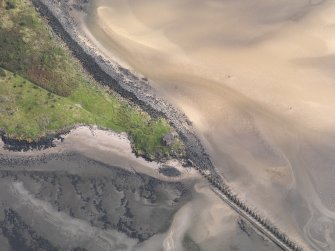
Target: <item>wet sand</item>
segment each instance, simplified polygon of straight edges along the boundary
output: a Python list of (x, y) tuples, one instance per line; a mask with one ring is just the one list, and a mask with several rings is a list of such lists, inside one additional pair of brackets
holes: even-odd
[[(18, 152), (19, 151), (10, 151), (3, 148), (4, 144), (0, 140), (0, 156), (23, 158), (35, 157), (36, 158), (51, 155), (59, 155), (70, 152), (74, 152), (101, 163), (112, 166), (117, 166), (131, 172), (142, 173), (162, 180), (169, 181), (173, 180), (176, 181), (184, 179), (196, 178), (200, 178), (200, 175), (194, 169), (188, 168), (184, 168), (178, 160), (174, 159), (169, 160), (163, 163), (154, 162), (149, 162), (141, 157), (136, 157), (132, 150), (131, 144), (126, 133), (116, 133), (112, 131), (98, 129), (97, 127), (79, 126), (70, 131), (68, 134), (62, 136), (63, 140), (54, 139), (55, 147), (49, 148), (42, 150), (34, 150)], [(178, 170), (179, 175), (176, 177), (168, 177), (160, 172), (159, 168), (169, 167)]]
[(82, 126), (75, 129), (65, 136), (63, 142), (56, 142), (56, 147), (40, 151), (10, 152), (0, 148), (0, 194), (1, 198), (0, 209), (0, 243), (3, 250), (22, 249), (73, 250), (73, 248), (83, 248), (89, 250), (240, 250), (251, 248), (258, 250), (279, 250), (274, 244), (257, 234), (248, 223), (241, 221), (236, 213), (231, 209), (209, 188), (209, 184), (196, 172), (179, 166), (176, 160), (165, 164), (177, 169), (181, 175), (177, 177), (165, 176), (157, 171), (161, 163), (148, 162), (141, 158), (137, 158), (131, 151), (130, 143), (125, 135)]
[(97, 0), (83, 23), (83, 31), (94, 37), (94, 42), (107, 55), (149, 78), (158, 92), (186, 113), (191, 120), (217, 169), (225, 179), (249, 204), (254, 205), (291, 236), (315, 250), (334, 250), (335, 232), (334, 157), (335, 99), (334, 75), (332, 70), (334, 63), (334, 14), (335, 5), (333, 1), (228, 1), (198, 1), (194, 0), (176, 1), (157, 1), (143, 0), (137, 1)]

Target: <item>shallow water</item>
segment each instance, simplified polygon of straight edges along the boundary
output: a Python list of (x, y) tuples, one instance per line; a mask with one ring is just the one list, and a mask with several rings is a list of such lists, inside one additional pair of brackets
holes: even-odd
[(271, 219), (282, 229), (295, 239), (314, 250), (335, 250), (335, 164), (335, 132), (335, 99), (334, 70), (335, 1), (279, 0), (256, 0), (246, 1), (214, 0), (210, 1), (190, 0), (128, 0), (96, 0), (89, 16), (83, 23), (98, 41), (105, 53), (153, 80), (153, 84), (157, 91), (186, 113), (193, 123), (207, 151), (210, 155), (217, 169), (239, 194)]
[[(238, 216), (210, 190), (205, 181), (193, 178), (180, 181), (162, 181), (146, 174), (127, 171), (127, 161), (120, 167), (106, 165), (77, 153), (60, 153), (36, 157), (0, 157), (0, 194), (1, 198), (0, 213), (0, 242), (1, 250), (122, 250), (210, 250), (246, 250), (247, 247), (256, 250), (279, 250), (270, 242), (263, 239), (247, 224), (241, 227)], [(154, 177), (156, 170), (152, 170)]]

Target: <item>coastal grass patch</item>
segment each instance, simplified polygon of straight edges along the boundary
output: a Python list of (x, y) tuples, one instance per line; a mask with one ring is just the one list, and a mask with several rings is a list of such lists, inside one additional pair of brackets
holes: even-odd
[(58, 132), (65, 128), (78, 124), (97, 125), (106, 129), (111, 129), (117, 132), (128, 132), (133, 141), (135, 150), (138, 154), (145, 155), (149, 158), (162, 157), (170, 154), (171, 150), (179, 150), (174, 146), (167, 147), (163, 144), (162, 139), (171, 129), (167, 122), (163, 119), (152, 120), (147, 114), (130, 106), (126, 103), (109, 94), (101, 87), (88, 84), (82, 84), (69, 96), (63, 97), (50, 92), (38, 86), (21, 76), (0, 68), (0, 128), (4, 129), (7, 136), (15, 139), (32, 141), (52, 133)]
[(4, 129), (7, 136), (18, 139), (31, 141), (44, 136), (48, 133), (56, 131), (60, 129), (80, 122), (81, 118), (85, 118), (85, 122), (90, 122), (90, 114), (86, 111), (78, 107), (67, 98), (53, 94), (16, 74), (6, 71), (6, 77), (0, 77), (0, 128)]
[(7, 136), (22, 140), (34, 141), (49, 134), (61, 131), (65, 128), (78, 124), (97, 125), (106, 129), (111, 129), (118, 132), (127, 132), (132, 140), (135, 151), (139, 154), (152, 159), (176, 153), (182, 153), (183, 146), (179, 140), (170, 145), (165, 145), (162, 138), (171, 131), (170, 125), (163, 119), (151, 119), (149, 115), (140, 110), (117, 98), (110, 91), (96, 83), (83, 73), (80, 65), (51, 33), (29, 1), (23, 0), (0, 1), (0, 128), (4, 130)]
[[(6, 0), (0, 8), (0, 66), (1, 66), (26, 78), (49, 91), (62, 96), (68, 96), (83, 80), (78, 65), (74, 64), (70, 55), (59, 45), (29, 1), (23, 0)], [(8, 5), (13, 7), (8, 9)]]

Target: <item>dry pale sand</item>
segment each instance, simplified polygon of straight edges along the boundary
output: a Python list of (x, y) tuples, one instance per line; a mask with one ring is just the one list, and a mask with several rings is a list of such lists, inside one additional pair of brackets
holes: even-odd
[(291, 236), (315, 250), (335, 250), (335, 130), (335, 88), (333, 67), (335, 63), (335, 1), (299, 0), (256, 0), (244, 1), (214, 0), (210, 1), (190, 0), (96, 0), (91, 12), (83, 27), (97, 40), (103, 51), (111, 57), (118, 59), (136, 71), (152, 79), (156, 89), (189, 116), (217, 169), (242, 197), (258, 208)]

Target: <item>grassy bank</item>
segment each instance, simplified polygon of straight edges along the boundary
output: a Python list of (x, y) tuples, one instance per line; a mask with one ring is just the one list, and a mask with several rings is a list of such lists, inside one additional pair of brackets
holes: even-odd
[(29, 2), (24, 0), (0, 1), (0, 68), (0, 119), (0, 128), (4, 129), (7, 135), (13, 138), (29, 140), (33, 141), (50, 133), (56, 132), (66, 127), (80, 123), (91, 125), (95, 124), (101, 127), (121, 132), (122, 131), (129, 133), (134, 142), (135, 150), (139, 153), (151, 158), (168, 155), (174, 152), (181, 152), (182, 147), (178, 140), (169, 146), (164, 145), (162, 138), (172, 130), (164, 119), (153, 120), (146, 114), (118, 99), (106, 90), (95, 83), (83, 74), (79, 65), (57, 41), (50, 32)]

